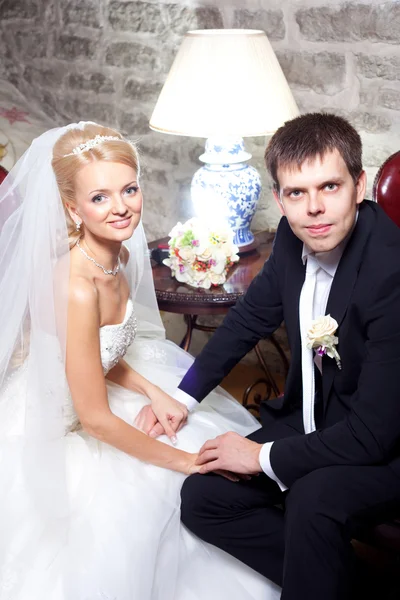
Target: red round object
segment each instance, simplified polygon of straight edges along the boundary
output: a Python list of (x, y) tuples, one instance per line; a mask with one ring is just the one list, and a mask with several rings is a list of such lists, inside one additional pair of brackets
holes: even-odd
[(2, 183), (8, 174), (8, 171), (4, 167), (0, 165), (0, 184)]
[(373, 198), (384, 210), (389, 217), (400, 227), (400, 150), (390, 156), (381, 166), (375, 178), (372, 192)]

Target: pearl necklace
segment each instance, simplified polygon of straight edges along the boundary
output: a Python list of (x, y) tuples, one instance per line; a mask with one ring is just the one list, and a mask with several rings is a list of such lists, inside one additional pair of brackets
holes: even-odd
[(84, 256), (98, 267), (103, 270), (103, 272), (107, 275), (111, 275), (116, 276), (120, 269), (120, 261), (118, 256), (118, 261), (116, 266), (115, 268), (111, 270), (105, 269), (102, 265), (95, 261), (95, 259), (89, 256), (86, 252), (80, 245), (80, 238), (76, 243), (76, 245)]

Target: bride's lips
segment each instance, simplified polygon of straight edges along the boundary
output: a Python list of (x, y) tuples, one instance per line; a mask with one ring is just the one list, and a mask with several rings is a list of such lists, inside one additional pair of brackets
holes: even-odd
[(132, 217), (131, 216), (126, 218), (110, 222), (109, 223), (112, 227), (116, 228), (121, 229), (128, 227), (130, 225)]
[(322, 224), (320, 225), (315, 225), (307, 227), (307, 230), (310, 235), (315, 236), (323, 235), (328, 234), (332, 226), (331, 224)]

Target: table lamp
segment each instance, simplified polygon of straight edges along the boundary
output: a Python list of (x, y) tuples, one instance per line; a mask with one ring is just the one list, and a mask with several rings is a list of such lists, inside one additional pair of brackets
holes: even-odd
[(189, 31), (184, 38), (162, 89), (150, 120), (150, 128), (161, 133), (207, 138), (204, 152), (199, 158), (205, 165), (194, 174), (191, 186), (192, 201), (197, 216), (209, 223), (216, 223), (222, 219), (228, 222), (234, 233), (234, 242), (243, 252), (255, 242), (250, 226), (261, 190), (261, 179), (256, 169), (245, 163), (252, 157), (244, 148), (243, 137), (264, 136), (270, 135), (286, 121), (298, 115), (298, 109), (277, 59), (264, 31), (239, 29)]

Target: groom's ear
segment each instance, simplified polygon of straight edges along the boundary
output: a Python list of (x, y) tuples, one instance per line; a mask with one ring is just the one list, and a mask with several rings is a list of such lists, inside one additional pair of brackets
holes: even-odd
[(285, 215), (285, 213), (279, 190), (274, 186), (273, 190), (272, 190), (274, 198), (282, 215)]

